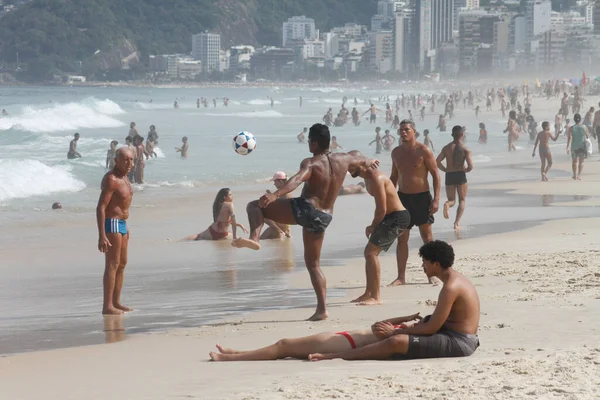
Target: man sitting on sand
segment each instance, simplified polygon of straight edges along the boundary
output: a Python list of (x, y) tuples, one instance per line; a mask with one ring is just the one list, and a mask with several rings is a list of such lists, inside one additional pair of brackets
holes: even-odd
[(420, 320), (419, 313), (404, 317), (393, 318), (373, 324), (369, 330), (330, 332), (294, 339), (283, 339), (272, 345), (254, 351), (238, 351), (217, 345), (218, 352), (210, 352), (210, 358), (215, 361), (250, 361), (283, 359), (290, 357), (315, 361), (339, 358), (347, 360), (374, 360), (461, 357), (472, 355), (480, 345), (477, 334), (480, 315), (480, 303), (476, 289), (468, 279), (453, 268), (455, 255), (451, 246), (445, 242), (436, 240), (424, 244), (419, 251), (425, 273), (430, 277), (436, 277), (444, 283), (439, 295), (437, 305), (432, 315)]
[[(372, 224), (366, 228), (365, 234), (369, 240), (364, 252), (366, 263), (366, 289), (364, 294), (352, 301), (364, 305), (374, 305), (381, 304), (380, 295), (380, 266), (378, 256), (381, 251), (387, 251), (394, 242), (410, 224), (410, 215), (403, 206), (396, 192), (395, 187), (388, 177), (378, 170), (368, 169), (358, 166), (348, 170), (354, 178), (359, 176), (364, 179), (368, 193), (374, 197), (376, 207)], [(357, 152), (350, 152), (359, 155), (361, 154)]]
[[(328, 126), (321, 124), (314, 124), (309, 131), (308, 139), (309, 151), (314, 155), (302, 161), (299, 172), (289, 179), (284, 187), (273, 193), (267, 193), (258, 200), (248, 204), (247, 211), (251, 230), (249, 239), (242, 238), (232, 241), (232, 246), (240, 248), (244, 247), (259, 251), (260, 232), (266, 219), (289, 225), (298, 225), (303, 226), (304, 258), (317, 298), (317, 310), (308, 320), (314, 321), (326, 319), (328, 315), (326, 311), (326, 280), (320, 268), (320, 255), (326, 229), (332, 221), (333, 208), (346, 174), (350, 167), (354, 167), (359, 165), (371, 168), (379, 166), (379, 161), (344, 153), (330, 153), (330, 132)], [(301, 196), (296, 198), (281, 198), (294, 190), (304, 182)]]

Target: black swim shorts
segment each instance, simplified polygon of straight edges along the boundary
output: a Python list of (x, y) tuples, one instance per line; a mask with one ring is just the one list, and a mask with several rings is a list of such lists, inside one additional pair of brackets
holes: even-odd
[(464, 171), (455, 171), (453, 172), (446, 172), (445, 179), (445, 185), (448, 186), (455, 186), (462, 185), (467, 183), (467, 179), (466, 174)]
[(381, 222), (377, 226), (375, 230), (371, 235), (369, 239), (369, 242), (375, 245), (384, 251), (387, 251), (394, 242), (410, 224), (410, 215), (408, 211), (404, 210), (400, 211), (395, 211), (387, 214)]
[(316, 209), (309, 201), (302, 197), (290, 199), (291, 202), (292, 210), (297, 224), (303, 227), (308, 231), (312, 233), (320, 233), (324, 232), (332, 220), (332, 215)]
[[(456, 332), (443, 326), (440, 330), (432, 335), (408, 335), (409, 339), (407, 354), (399, 354), (392, 357), (394, 359), (412, 359), (433, 358), (456, 357), (463, 357), (472, 355), (480, 345), (478, 336), (474, 334), (467, 334)], [(425, 322), (430, 315), (424, 318)]]
[(431, 215), (429, 210), (433, 199), (430, 192), (425, 192), (413, 194), (408, 194), (397, 192), (402, 203), (410, 215), (410, 223), (407, 229), (411, 229), (414, 225), (418, 226), (426, 224), (433, 224), (435, 220), (433, 215)]

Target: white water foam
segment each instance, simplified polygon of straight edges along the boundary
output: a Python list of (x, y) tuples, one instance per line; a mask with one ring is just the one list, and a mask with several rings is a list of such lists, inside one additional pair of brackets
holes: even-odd
[(481, 154), (478, 154), (473, 157), (473, 162), (476, 163), (484, 163), (491, 162), (492, 160), (492, 158), (486, 156)]
[(126, 113), (117, 104), (109, 100), (99, 100), (90, 98), (78, 103), (74, 102), (62, 104), (55, 104), (49, 107), (31, 106), (27, 106), (23, 108), (21, 113), (0, 119), (0, 131), (4, 130), (13, 129), (38, 133), (43, 133), (61, 131), (71, 131), (86, 128), (114, 128), (124, 126), (124, 123), (112, 117), (114, 115)]
[(0, 201), (8, 200), (62, 192), (76, 192), (84, 189), (87, 186), (82, 182), (76, 179), (70, 172), (70, 166), (48, 166), (39, 161), (28, 159), (23, 160), (13, 159), (0, 160), (0, 175), (3, 177), (0, 181)]
[[(271, 101), (270, 100), (260, 99), (255, 99), (245, 102), (245, 104), (252, 105), (270, 105), (271, 103)], [(274, 101), (274, 104), (281, 104), (281, 102), (279, 101)]]
[(242, 112), (234, 113), (207, 113), (203, 115), (209, 116), (220, 117), (235, 117), (258, 118), (281, 118), (285, 115), (275, 110), (267, 110), (263, 111)]

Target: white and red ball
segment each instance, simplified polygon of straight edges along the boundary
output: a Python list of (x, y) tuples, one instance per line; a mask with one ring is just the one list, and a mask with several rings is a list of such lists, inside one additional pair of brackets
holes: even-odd
[(241, 155), (247, 155), (251, 153), (256, 147), (256, 139), (252, 133), (242, 131), (236, 135), (233, 139), (233, 147), (236, 152)]

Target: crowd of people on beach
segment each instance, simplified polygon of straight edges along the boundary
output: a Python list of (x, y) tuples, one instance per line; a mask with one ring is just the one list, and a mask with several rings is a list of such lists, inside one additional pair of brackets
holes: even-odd
[[(458, 204), (453, 228), (458, 231), (465, 208), (468, 189), (467, 174), (473, 170), (472, 152), (465, 146), (466, 128), (456, 124), (451, 131), (452, 140), (442, 147), (437, 157), (428, 130), (423, 130), (423, 142), (417, 141), (419, 134), (409, 109), (407, 119), (400, 120), (399, 114), (408, 107), (420, 110), (420, 120), (424, 119), (426, 104), (433, 113), (437, 104), (444, 106), (444, 113), (439, 115), (439, 131), (446, 131), (446, 119), (455, 119), (455, 107), (462, 103), (467, 108), (485, 100), (487, 113), (499, 102), (502, 115), (509, 109), (507, 126), (508, 150), (515, 151), (520, 132), (527, 131), (533, 143), (533, 157), (539, 148), (542, 181), (546, 181), (552, 162), (549, 143), (565, 131), (567, 138), (566, 150), (572, 157), (573, 179), (580, 180), (584, 161), (590, 151), (589, 133), (600, 140), (600, 113), (591, 108), (583, 120), (579, 112), (584, 100), (581, 88), (575, 87), (572, 102), (565, 91), (552, 135), (549, 121), (542, 122), (540, 133), (531, 111), (534, 96), (527, 85), (519, 87), (451, 92), (438, 95), (401, 95), (395, 99), (395, 114), (388, 97), (379, 98), (387, 103), (382, 111), (372, 103), (364, 114), (360, 114), (356, 97), (351, 113), (344, 105), (349, 101), (344, 97), (341, 110), (334, 119), (331, 107), (321, 122), (302, 130), (296, 140), (307, 144), (312, 156), (302, 161), (299, 171), (289, 178), (284, 171), (277, 171), (272, 178), (275, 188), (246, 206), (249, 228), (238, 222), (233, 205), (233, 194), (230, 188), (221, 189), (214, 200), (212, 212), (213, 221), (207, 229), (184, 240), (220, 240), (232, 237), (232, 247), (260, 250), (262, 240), (291, 237), (290, 225), (302, 226), (305, 262), (317, 299), (316, 311), (308, 320), (317, 321), (328, 318), (326, 303), (326, 280), (320, 265), (321, 250), (326, 231), (333, 218), (334, 205), (339, 195), (366, 192), (374, 198), (375, 206), (373, 221), (364, 229), (367, 242), (364, 252), (366, 276), (365, 292), (351, 302), (366, 306), (381, 304), (379, 253), (386, 251), (397, 241), (396, 258), (397, 276), (389, 286), (406, 285), (406, 270), (409, 254), (410, 230), (417, 225), (423, 244), (419, 251), (430, 284), (444, 283), (433, 315), (422, 319), (418, 314), (376, 322), (368, 331), (326, 333), (298, 339), (285, 339), (259, 350), (244, 352), (218, 346), (218, 352), (210, 353), (211, 360), (220, 361), (243, 360), (266, 360), (290, 357), (318, 360), (335, 358), (354, 359), (377, 359), (469, 356), (478, 348), (479, 297), (469, 280), (453, 269), (454, 253), (451, 245), (434, 239), (433, 226), (440, 205), (441, 185), (440, 171), (445, 174), (446, 200), (442, 207), (444, 219), (450, 218), (450, 209)], [(128, 138), (133, 144), (117, 149), (118, 143), (113, 141), (107, 157), (107, 167), (112, 168), (104, 177), (97, 212), (100, 251), (106, 254), (103, 314), (118, 314), (131, 310), (120, 302), (129, 236), (126, 223), (133, 194), (130, 181), (143, 182), (143, 160), (152, 154), (132, 122)], [(369, 123), (376, 124), (378, 112), (385, 112), (385, 120), (397, 133), (400, 143), (394, 148), (395, 138), (388, 128), (382, 136), (380, 127), (375, 128), (375, 154), (390, 151), (392, 170), (389, 177), (378, 169), (379, 161), (364, 156), (357, 150), (345, 152), (329, 128), (344, 126), (350, 114), (356, 126), (367, 113)], [(484, 123), (480, 123), (479, 143), (487, 144), (488, 134)], [(360, 185), (343, 185), (347, 174), (365, 181)], [(159, 136), (152, 126), (147, 139), (155, 145)], [(573, 125), (561, 123), (569, 114), (569, 107), (573, 113)], [(538, 96), (547, 96), (550, 83), (538, 91)], [(183, 146), (177, 149), (184, 157), (187, 153), (187, 137)], [(77, 133), (68, 153), (76, 152)], [(303, 183), (300, 197), (290, 195)], [(238, 235), (238, 228), (249, 235), (246, 239)], [(481, 110), (478, 105), (474, 108), (477, 118)], [(524, 106), (518, 101), (522, 95)], [(429, 183), (432, 179), (433, 195)]]

